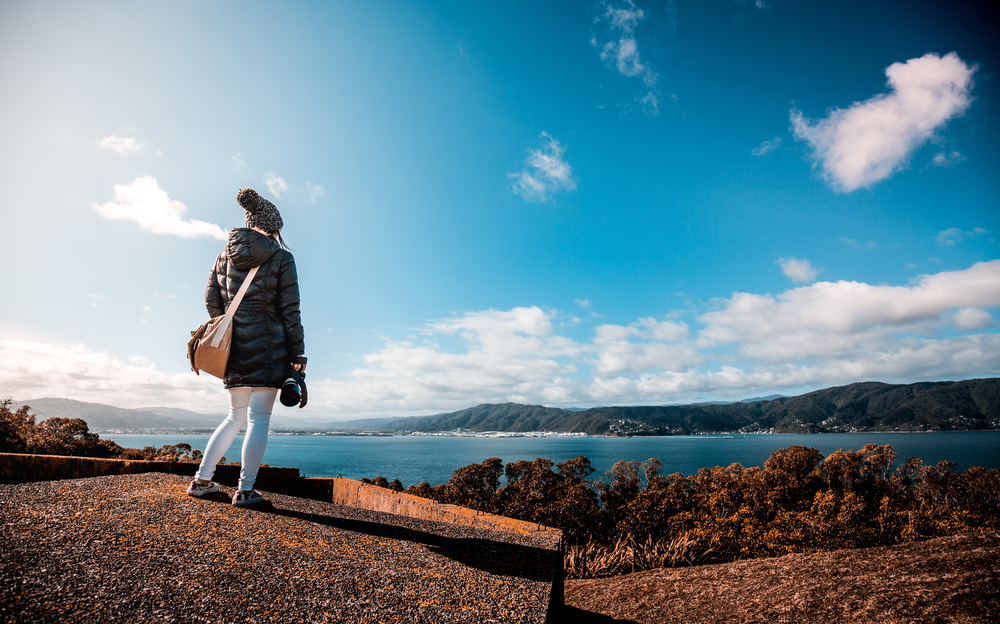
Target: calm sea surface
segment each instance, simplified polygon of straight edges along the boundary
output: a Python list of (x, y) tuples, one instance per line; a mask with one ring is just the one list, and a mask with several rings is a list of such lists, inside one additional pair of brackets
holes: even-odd
[[(582, 455), (589, 457), (598, 477), (617, 461), (656, 458), (664, 463), (663, 474), (681, 473), (690, 475), (700, 469), (739, 463), (746, 467), (761, 466), (773, 451), (793, 445), (812, 447), (827, 455), (839, 449), (858, 449), (867, 444), (892, 445), (897, 454), (897, 463), (909, 457), (919, 457), (926, 465), (945, 460), (954, 461), (962, 471), (972, 466), (1000, 469), (1000, 431), (921, 433), (887, 433), (754, 435), (738, 437), (688, 436), (621, 438), (592, 437), (582, 438), (479, 438), (452, 437), (270, 436), (263, 462), (273, 466), (297, 467), (307, 476), (345, 477), (354, 478), (384, 476), (389, 479), (398, 478), (407, 486), (425, 481), (434, 484), (446, 482), (457, 468), (492, 457), (499, 457), (505, 462), (546, 458), (558, 463)], [(144, 435), (100, 434), (125, 447), (159, 446), (184, 442), (203, 452), (209, 438), (205, 435)], [(227, 461), (240, 460), (241, 435), (225, 454)]]

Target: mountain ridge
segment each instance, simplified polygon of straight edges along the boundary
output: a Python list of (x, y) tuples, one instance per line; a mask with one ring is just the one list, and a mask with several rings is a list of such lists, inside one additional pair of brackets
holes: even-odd
[[(740, 432), (811, 433), (861, 431), (934, 431), (1000, 429), (1000, 377), (957, 381), (919, 382), (912, 384), (887, 384), (879, 382), (864, 382), (832, 387), (793, 397), (774, 395), (728, 403), (706, 403), (658, 406), (616, 406), (570, 409), (513, 403), (483, 404), (453, 412), (422, 416), (370, 418), (333, 422), (272, 416), (272, 428), (352, 432), (367, 431), (393, 433), (436, 433), (452, 431), (522, 433), (536, 431), (621, 436)], [(43, 398), (17, 403), (29, 405), (40, 420), (51, 417), (83, 418), (93, 431), (157, 429), (164, 430), (216, 428), (226, 414), (204, 414), (176, 408), (152, 407), (130, 409), (58, 398)]]
[(454, 412), (429, 416), (391, 419), (378, 424), (371, 419), (328, 424), (332, 428), (346, 431), (364, 429), (376, 431), (435, 433), (460, 429), (472, 432), (496, 431), (503, 432), (546, 431), (595, 435), (658, 435), (737, 432), (811, 433), (865, 431), (938, 431), (992, 429), (1000, 428), (1000, 378), (957, 381), (923, 382), (896, 385), (877, 382), (862, 382), (829, 388), (794, 397), (766, 397), (748, 402), (655, 406), (622, 406), (600, 407), (579, 411), (511, 403), (479, 405)]

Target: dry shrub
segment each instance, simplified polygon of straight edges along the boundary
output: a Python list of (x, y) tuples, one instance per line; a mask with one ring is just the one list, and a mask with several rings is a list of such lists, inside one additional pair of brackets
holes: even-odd
[(648, 535), (642, 542), (631, 534), (621, 537), (613, 544), (609, 545), (592, 541), (577, 545), (572, 545), (565, 551), (564, 564), (567, 578), (600, 578), (663, 567), (673, 567), (685, 565), (696, 565), (703, 562), (712, 553), (712, 549), (704, 547), (690, 532), (685, 532), (672, 539), (655, 540)]

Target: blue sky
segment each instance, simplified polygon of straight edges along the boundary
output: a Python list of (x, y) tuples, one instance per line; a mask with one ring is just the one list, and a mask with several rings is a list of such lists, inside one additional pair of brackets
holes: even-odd
[(512, 401), (560, 406), (681, 403), (800, 392), (857, 381), (910, 382), (1000, 375), (1000, 150), (997, 9), (988, 3), (671, 1), (664, 2), (411, 2), (263, 3), (4, 2), (0, 7), (0, 129), (0, 211), (6, 241), (0, 249), (0, 285), (7, 301), (0, 319), (0, 394), (20, 400), (54, 396), (132, 407), (164, 405), (218, 413), (226, 404), (220, 381), (191, 374), (184, 353), (185, 335), (204, 321), (203, 287), (226, 230), (243, 225), (236, 190), (250, 185), (277, 204), (300, 272), (311, 392), (310, 408), (282, 413), (326, 419), (451, 411), (480, 403)]

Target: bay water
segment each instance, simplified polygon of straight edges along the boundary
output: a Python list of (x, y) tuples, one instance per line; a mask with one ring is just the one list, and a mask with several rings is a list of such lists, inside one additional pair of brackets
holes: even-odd
[[(815, 448), (825, 456), (841, 448), (857, 450), (867, 444), (892, 445), (897, 454), (897, 465), (909, 457), (918, 457), (926, 466), (945, 460), (955, 462), (959, 471), (975, 466), (1000, 469), (1000, 431), (969, 432), (797, 434), (760, 434), (741, 436), (678, 436), (625, 438), (607, 437), (520, 437), (498, 438), (417, 436), (270, 436), (263, 462), (272, 466), (295, 467), (305, 476), (361, 478), (383, 476), (390, 480), (397, 478), (406, 486), (426, 481), (433, 485), (446, 482), (457, 468), (493, 457), (509, 462), (546, 458), (558, 463), (584, 454), (596, 470), (594, 477), (600, 476), (618, 461), (658, 459), (664, 464), (661, 474), (692, 474), (701, 469), (740, 463), (745, 467), (760, 466), (775, 450), (795, 445)], [(100, 435), (125, 447), (163, 446), (184, 442), (204, 452), (209, 435), (143, 435), (106, 433)], [(243, 437), (239, 436), (225, 455), (227, 461), (239, 461)]]

